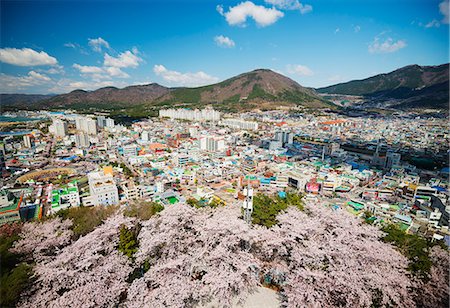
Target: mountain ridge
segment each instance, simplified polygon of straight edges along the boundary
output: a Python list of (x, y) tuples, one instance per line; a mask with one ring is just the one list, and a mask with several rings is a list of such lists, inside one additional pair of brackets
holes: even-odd
[(434, 108), (445, 109), (448, 107), (449, 79), (449, 63), (431, 66), (409, 65), (387, 73), (378, 74), (364, 79), (354, 80), (316, 89), (317, 92), (324, 94), (357, 95), (365, 98), (369, 104), (376, 104), (382, 107), (407, 108)]
[(171, 105), (194, 107), (201, 107), (207, 105), (212, 105), (218, 109), (232, 111), (239, 111), (257, 108), (275, 108), (279, 106), (301, 106), (315, 108), (334, 107), (323, 99), (312, 89), (303, 87), (295, 81), (285, 76), (267, 69), (258, 69), (235, 76), (218, 83), (199, 87), (167, 87), (154, 83), (143, 85), (133, 85), (122, 88), (110, 87), (105, 87), (90, 91), (79, 89), (67, 93), (54, 96), (35, 103), (45, 108), (64, 108), (87, 109), (97, 108), (104, 109), (119, 109), (128, 108), (141, 110), (160, 108)]

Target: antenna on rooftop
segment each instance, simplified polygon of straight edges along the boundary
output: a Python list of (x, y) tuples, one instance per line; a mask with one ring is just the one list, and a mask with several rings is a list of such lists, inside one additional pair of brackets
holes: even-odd
[(250, 179), (248, 179), (248, 183), (246, 188), (244, 188), (244, 192), (245, 198), (243, 202), (244, 215), (244, 219), (249, 225), (251, 222), (251, 216), (253, 209), (253, 189), (250, 185)]

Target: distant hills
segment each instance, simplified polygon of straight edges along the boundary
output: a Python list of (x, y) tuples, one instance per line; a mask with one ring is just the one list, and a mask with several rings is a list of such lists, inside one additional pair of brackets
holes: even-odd
[(303, 87), (296, 82), (282, 75), (266, 69), (258, 69), (226, 80), (216, 84), (200, 87), (190, 88), (184, 87), (168, 88), (155, 83), (144, 85), (131, 86), (123, 88), (107, 87), (92, 91), (76, 90), (69, 93), (47, 97), (41, 100), (29, 100), (28, 108), (70, 108), (86, 110), (92, 109), (103, 110), (115, 110), (134, 115), (144, 114), (151, 110), (173, 106), (200, 107), (211, 105), (218, 109), (228, 111), (240, 111), (258, 108), (274, 109), (279, 106), (301, 106), (314, 108), (331, 107), (335, 106), (323, 99), (312, 89)]
[(361, 80), (356, 80), (316, 89), (320, 93), (363, 96), (369, 104), (376, 104), (381, 107), (408, 108), (431, 108), (448, 109), (449, 97), (449, 63), (437, 66), (426, 66), (412, 65), (401, 68), (386, 74), (381, 74)]
[(155, 83), (144, 85), (129, 86), (121, 89), (113, 87), (107, 87), (92, 91), (76, 90), (69, 93), (51, 96), (45, 95), (1, 94), (1, 101), (2, 110), (7, 110), (24, 108), (28, 109), (51, 108), (55, 109), (66, 108), (95, 111), (109, 111), (114, 113), (138, 116), (153, 114), (160, 108), (179, 107), (201, 108), (207, 105), (212, 105), (217, 109), (234, 112), (255, 109), (272, 109), (282, 106), (301, 106), (309, 108), (336, 108), (333, 104), (324, 99), (324, 94), (334, 94), (362, 96), (361, 108), (382, 107), (389, 107), (405, 109), (414, 108), (437, 108), (448, 109), (449, 77), (449, 63), (437, 66), (428, 66), (410, 65), (386, 74), (380, 74), (366, 79), (347, 82), (317, 89), (307, 88), (287, 77), (267, 69), (259, 69), (236, 76), (216, 84), (194, 88), (182, 87), (169, 88)]
[(0, 103), (3, 105), (13, 106), (14, 105), (18, 105), (18, 106), (22, 105), (26, 106), (26, 105), (44, 100), (49, 98), (53, 96), (53, 95), (28, 94), (27, 94), (0, 94)]

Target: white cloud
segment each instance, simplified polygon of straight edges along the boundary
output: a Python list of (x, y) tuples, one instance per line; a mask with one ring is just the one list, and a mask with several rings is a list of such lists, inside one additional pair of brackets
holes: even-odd
[(74, 68), (80, 71), (80, 73), (86, 74), (103, 73), (103, 68), (95, 66), (85, 66), (74, 63), (73, 66)]
[(128, 78), (130, 77), (127, 73), (123, 72), (120, 68), (114, 67), (106, 67), (105, 70), (109, 75), (109, 76), (113, 77), (124, 78)]
[(0, 61), (6, 63), (13, 65), (20, 66), (32, 66), (51, 65), (55, 65), (58, 63), (57, 59), (48, 55), (45, 51), (38, 52), (32, 49), (28, 48), (17, 49), (15, 48), (2, 48), (0, 51)]
[(133, 67), (134, 68), (140, 65), (138, 64), (144, 60), (138, 56), (137, 57), (138, 52), (137, 48), (133, 48), (133, 52), (128, 50), (122, 53), (121, 53), (116, 57), (110, 56), (109, 54), (105, 53), (104, 58), (104, 66), (107, 66), (121, 68)]
[(439, 10), (440, 12), (443, 16), (442, 22), (446, 24), (449, 24), (449, 11), (450, 9), (449, 4), (449, 0), (443, 0), (439, 5)]
[(216, 8), (217, 12), (221, 15), (224, 16), (224, 10), (222, 5), (217, 5)]
[(218, 82), (219, 78), (209, 75), (201, 71), (193, 73), (189, 72), (185, 73), (169, 70), (162, 65), (155, 65), (153, 69), (154, 73), (158, 76), (160, 76), (166, 81), (172, 84), (182, 86), (197, 86), (206, 85)]
[(44, 72), (48, 74), (63, 74), (65, 73), (64, 68), (62, 65), (54, 65), (54, 66), (46, 70), (37, 70), (40, 72)]
[(51, 82), (51, 78), (43, 74), (39, 73), (35, 71), (31, 71), (25, 76), (16, 76), (8, 75), (1, 73), (0, 76), (0, 92), (5, 93), (14, 93), (21, 92), (31, 87), (36, 86), (42, 85)]
[(89, 55), (89, 54), (86, 50), (86, 49), (81, 46), (77, 43), (68, 42), (68, 43), (63, 44), (64, 47), (71, 48), (75, 50), (78, 50), (81, 54), (85, 55)]
[(233, 40), (228, 37), (221, 35), (214, 37), (214, 40), (219, 47), (231, 48), (235, 46), (235, 42)]
[(125, 78), (129, 78), (130, 77), (127, 73), (123, 72), (120, 68), (116, 67), (107, 67), (89, 66), (85, 66), (74, 63), (73, 67), (76, 69), (81, 73), (83, 77), (89, 77), (93, 79), (94, 80), (111, 79), (111, 77)]
[(276, 22), (280, 18), (284, 17), (284, 13), (276, 9), (275, 7), (271, 8), (267, 8), (260, 5), (256, 5), (250, 1), (245, 1), (233, 7), (230, 7), (228, 12), (224, 12), (223, 8), (220, 6), (217, 7), (218, 12), (222, 14), (225, 18), (229, 25), (234, 26), (240, 25), (244, 27), (248, 17), (249, 18), (253, 18), (257, 25), (263, 27), (268, 26)]
[(280, 9), (289, 10), (299, 10), (301, 14), (305, 14), (310, 12), (313, 10), (312, 6), (308, 4), (304, 5), (297, 0), (265, 0), (266, 3), (271, 4)]
[(356, 33), (360, 32), (361, 28), (359, 25), (357, 25), (353, 27), (354, 32)]
[(334, 34), (336, 34), (340, 32), (340, 28), (336, 28), (334, 32)]
[(314, 75), (313, 71), (309, 68), (307, 66), (301, 65), (296, 65), (288, 64), (286, 67), (288, 73), (293, 75), (306, 76), (310, 76)]
[(440, 22), (435, 19), (434, 19), (428, 23), (423, 27), (427, 28), (431, 28), (435, 27), (436, 28), (440, 27)]
[(65, 47), (76, 49), (78, 47), (77, 45), (79, 44), (73, 44), (75, 43), (67, 42), (69, 43), (65, 43), (64, 46)]
[(96, 39), (88, 39), (88, 43), (92, 50), (96, 52), (102, 52), (102, 50), (103, 48), (108, 49), (110, 49), (110, 47), (109, 43), (105, 40), (102, 38), (100, 37)]
[(109, 80), (97, 81), (78, 81), (70, 79), (60, 79), (48, 89), (47, 93), (66, 93), (75, 90), (79, 89), (88, 90), (95, 90), (104, 87), (112, 86), (119, 87), (123, 87), (127, 85), (127, 83), (120, 81)]
[(399, 40), (395, 41), (391, 38), (390, 37), (386, 39), (382, 42), (379, 37), (375, 37), (375, 39), (370, 43), (368, 47), (368, 51), (371, 53), (390, 53), (395, 52), (407, 46), (407, 44), (405, 40)]

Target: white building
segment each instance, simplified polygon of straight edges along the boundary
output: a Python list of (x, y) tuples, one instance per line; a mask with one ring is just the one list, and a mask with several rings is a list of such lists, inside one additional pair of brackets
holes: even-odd
[(223, 137), (213, 136), (201, 136), (199, 140), (199, 146), (201, 150), (209, 151), (210, 152), (223, 151), (225, 148), (225, 142)]
[(89, 173), (88, 177), (90, 196), (83, 198), (83, 203), (85, 206), (100, 205), (111, 205), (118, 204), (119, 200), (118, 190), (113, 178), (112, 172), (112, 168), (105, 167), (103, 171)]
[(114, 120), (110, 118), (107, 118), (105, 121), (105, 126), (109, 128), (114, 128), (115, 126)]
[(57, 119), (53, 121), (53, 132), (56, 137), (65, 137), (67, 133), (68, 129), (67, 123), (61, 120)]
[(148, 142), (149, 140), (149, 136), (150, 138), (149, 132), (144, 130), (143, 132), (142, 130), (141, 136), (141, 140), (145, 142)]
[(231, 118), (229, 119), (225, 119), (222, 121), (222, 125), (230, 127), (236, 129), (253, 130), (257, 130), (258, 128), (258, 123), (253, 121), (247, 121), (240, 119), (235, 119)]
[(32, 146), (31, 139), (30, 135), (24, 135), (23, 138), (24, 142), (24, 146), (27, 148), (31, 148)]
[(90, 145), (89, 136), (85, 133), (81, 132), (83, 133), (76, 134), (75, 137), (75, 142), (77, 147), (89, 147)]
[(97, 123), (95, 120), (85, 117), (78, 117), (75, 119), (76, 129), (82, 132), (84, 132), (90, 135), (96, 135), (97, 133)]
[(175, 119), (180, 119), (194, 121), (220, 121), (221, 113), (211, 108), (206, 108), (201, 110), (197, 109), (193, 110), (189, 109), (165, 109), (159, 111), (159, 117), (165, 117)]

